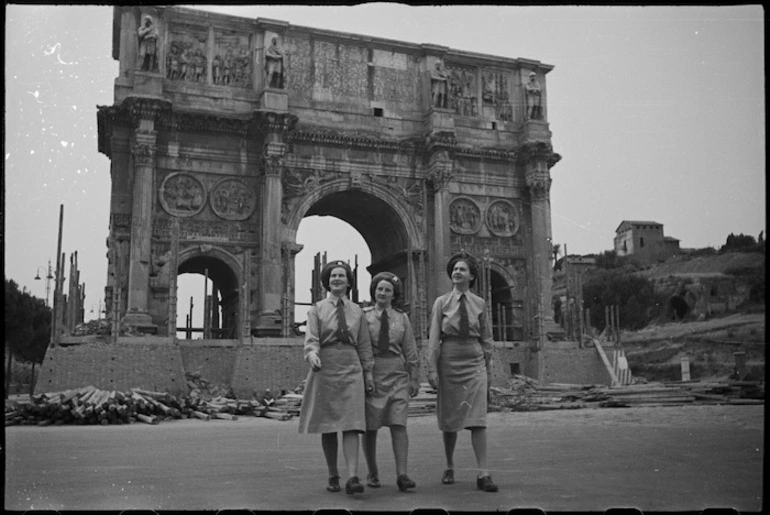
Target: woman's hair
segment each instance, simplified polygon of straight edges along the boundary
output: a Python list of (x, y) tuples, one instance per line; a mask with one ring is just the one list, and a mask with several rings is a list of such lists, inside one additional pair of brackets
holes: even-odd
[(402, 281), (394, 274), (389, 272), (380, 272), (373, 277), (370, 284), (370, 293), (372, 301), (374, 302), (376, 289), (380, 282), (384, 280), (389, 282), (393, 285), (394, 293), (393, 302), (399, 299), (401, 294)]
[(348, 264), (338, 260), (327, 263), (322, 270), (321, 275), (321, 283), (327, 291), (330, 291), (330, 276), (333, 269), (338, 268), (344, 268), (348, 281), (347, 293), (351, 290), (354, 285), (354, 276), (352, 270)]
[(470, 282), (470, 287), (474, 286), (478, 277), (478, 266), (475, 258), (471, 255), (464, 251), (455, 254), (450, 257), (446, 269), (451, 280), (453, 268), (458, 261), (464, 261), (467, 265), (473, 277)]

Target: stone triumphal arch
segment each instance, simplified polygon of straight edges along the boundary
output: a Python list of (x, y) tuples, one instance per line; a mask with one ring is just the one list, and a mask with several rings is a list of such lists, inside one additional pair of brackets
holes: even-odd
[(110, 316), (136, 332), (164, 337), (175, 335), (177, 276), (183, 273), (207, 273), (213, 284), (223, 318), (209, 337), (259, 344), (261, 337), (288, 337), (294, 311), (294, 258), (302, 250), (295, 237), (302, 218), (311, 215), (332, 215), (349, 223), (364, 237), (372, 252), (371, 274), (390, 269), (406, 282), (406, 305), (421, 340), (425, 338), (432, 299), (450, 287), (444, 264), (453, 251), (470, 251), (483, 264), (477, 289), (492, 304), (496, 339), (522, 349), (541, 346), (551, 321), (551, 272), (550, 169), (561, 157), (552, 150), (548, 121), (546, 75), (553, 67), (534, 60), (496, 57), (429, 44), (416, 44), (296, 26), (282, 21), (233, 17), (183, 8), (114, 7), (113, 57), (120, 62), (113, 105), (98, 107), (99, 150), (111, 159), (111, 191), (108, 280), (105, 297)]

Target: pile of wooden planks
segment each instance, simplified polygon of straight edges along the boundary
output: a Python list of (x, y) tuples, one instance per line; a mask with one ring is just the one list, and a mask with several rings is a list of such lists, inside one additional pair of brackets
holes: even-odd
[(266, 408), (257, 401), (236, 399), (222, 396), (212, 397), (193, 391), (190, 395), (178, 398), (168, 393), (150, 391), (134, 388), (128, 391), (102, 390), (91, 386), (81, 388), (37, 395), (28, 400), (15, 401), (6, 405), (5, 416), (6, 425), (28, 425), (99, 424), (104, 425), (140, 422), (150, 424), (156, 424), (164, 420), (191, 418), (206, 420), (236, 420), (242, 415), (287, 419), (291, 417), (273, 417), (265, 414)]
[(505, 387), (490, 387), (490, 411), (527, 411), (557, 409), (572, 409), (592, 407), (666, 406), (694, 403), (745, 404), (764, 404), (764, 385), (758, 382), (734, 381), (708, 383), (694, 382), (660, 383), (650, 383), (613, 387), (598, 385), (586, 385), (553, 383), (541, 385), (535, 380), (516, 375)]
[(5, 425), (29, 425), (98, 424), (103, 425), (141, 422), (152, 424), (166, 418), (183, 418), (183, 413), (179, 406), (156, 399), (156, 393), (136, 389), (126, 392), (99, 389), (92, 386), (36, 395), (29, 400), (13, 402), (5, 410)]

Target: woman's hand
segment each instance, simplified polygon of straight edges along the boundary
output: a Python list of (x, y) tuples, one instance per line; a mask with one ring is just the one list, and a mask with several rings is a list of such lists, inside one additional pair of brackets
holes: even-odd
[(428, 377), (429, 384), (430, 384), (432, 388), (437, 389), (438, 389), (438, 376), (436, 372), (429, 372)]
[(313, 371), (318, 372), (322, 367), (320, 358), (316, 352), (310, 352), (307, 359)]
[(409, 389), (409, 393), (410, 397), (414, 397), (418, 395), (419, 391), (420, 385), (419, 381), (415, 380), (410, 382)]
[(373, 396), (375, 392), (375, 387), (373, 379), (374, 378), (370, 375), (365, 374), (364, 378), (365, 386), (365, 392), (366, 396)]

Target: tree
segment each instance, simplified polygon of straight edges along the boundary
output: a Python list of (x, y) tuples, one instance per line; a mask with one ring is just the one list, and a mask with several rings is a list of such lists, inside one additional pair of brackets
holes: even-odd
[(46, 306), (44, 301), (33, 296), (25, 290), (19, 290), (18, 284), (11, 280), (5, 279), (5, 340), (9, 356), (8, 367), (6, 375), (6, 395), (10, 381), (10, 365), (14, 358), (35, 364), (39, 364), (43, 362), (50, 338), (51, 310)]
[(737, 235), (730, 233), (727, 238), (725, 244), (720, 248), (720, 252), (750, 252), (760, 250), (757, 242), (753, 236), (741, 234)]
[(653, 283), (645, 278), (628, 273), (622, 269), (598, 269), (587, 275), (583, 288), (584, 306), (589, 309), (591, 323), (593, 327), (603, 330), (606, 324), (605, 319), (605, 307), (615, 305), (619, 306), (620, 316), (620, 327), (633, 330), (642, 328), (655, 318), (660, 312), (664, 305), (655, 292)]

